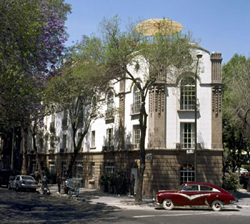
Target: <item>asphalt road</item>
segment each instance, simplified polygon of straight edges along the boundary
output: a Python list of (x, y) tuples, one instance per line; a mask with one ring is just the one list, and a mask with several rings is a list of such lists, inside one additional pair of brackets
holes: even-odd
[(147, 224), (157, 223), (176, 224), (201, 224), (220, 224), (224, 223), (231, 224), (248, 224), (250, 219), (250, 209), (227, 210), (216, 212), (206, 209), (176, 209), (169, 211), (161, 209), (155, 209), (151, 207), (146, 207), (140, 210), (132, 209), (128, 206), (122, 209), (114, 206), (108, 206), (104, 203), (92, 203), (90, 198), (84, 200), (76, 201), (62, 197), (57, 197), (49, 195), (44, 195), (32, 192), (20, 192), (10, 191), (6, 188), (0, 188), (0, 223), (3, 224), (8, 223), (12, 224), (19, 223), (80, 223), (115, 223), (124, 224), (122, 223), (136, 224), (140, 223)]
[(87, 201), (76, 201), (66, 198), (54, 197), (50, 195), (45, 195), (32, 192), (21, 192), (11, 191), (6, 188), (0, 188), (0, 224), (7, 223), (59, 223), (94, 223), (95, 220), (105, 220), (110, 218), (109, 213), (113, 212), (117, 209), (104, 205), (106, 204), (91, 204)]

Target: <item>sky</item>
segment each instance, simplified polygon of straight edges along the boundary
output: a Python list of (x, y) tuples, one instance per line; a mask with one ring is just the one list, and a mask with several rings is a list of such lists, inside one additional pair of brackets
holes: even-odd
[(198, 41), (199, 45), (210, 52), (218, 52), (222, 53), (223, 60), (223, 64), (228, 62), (236, 52), (250, 58), (250, 0), (66, 0), (72, 7), (72, 13), (68, 15), (68, 19), (66, 22), (67, 31), (69, 35), (66, 45), (70, 46), (84, 35), (90, 36), (92, 33), (98, 34), (98, 28), (101, 21), (105, 18), (109, 19), (117, 15), (125, 25), (129, 20), (138, 21), (143, 21), (152, 18), (164, 18), (173, 20), (181, 23), (184, 28), (181, 33), (186, 33), (191, 32), (194, 39)]

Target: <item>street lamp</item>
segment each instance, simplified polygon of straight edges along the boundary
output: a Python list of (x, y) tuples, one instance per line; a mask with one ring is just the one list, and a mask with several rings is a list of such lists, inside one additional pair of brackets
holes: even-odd
[(199, 60), (200, 59), (202, 58), (202, 54), (200, 53), (199, 53), (195, 56), (197, 57), (197, 61), (195, 75), (195, 142), (194, 159), (194, 180), (196, 183), (197, 179), (197, 75)]

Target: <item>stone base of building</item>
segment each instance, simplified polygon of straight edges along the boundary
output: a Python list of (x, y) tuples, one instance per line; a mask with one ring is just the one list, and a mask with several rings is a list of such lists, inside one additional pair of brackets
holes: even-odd
[[(146, 150), (146, 166), (144, 174), (143, 193), (146, 196), (154, 197), (159, 189), (170, 190), (174, 190), (178, 189), (185, 178), (181, 172), (182, 167), (192, 167), (194, 163), (194, 153), (188, 153), (184, 150), (157, 150)], [(136, 174), (138, 168), (140, 164), (140, 154), (139, 150), (134, 150), (132, 151), (116, 151), (97, 153), (79, 153), (74, 167), (73, 168), (73, 176), (81, 178), (83, 187), (95, 189), (101, 189), (101, 185), (100, 181), (101, 177), (105, 172), (105, 166), (112, 164), (114, 172), (122, 172), (125, 177), (129, 179), (131, 173)], [(208, 182), (220, 186), (222, 185), (222, 150), (198, 150), (197, 155), (197, 182)], [(52, 163), (54, 166), (52, 171), (56, 173), (59, 172), (65, 177), (65, 168), (68, 164), (71, 154), (69, 153), (60, 153), (56, 154), (49, 154), (45, 157), (43, 162), (50, 172)], [(35, 159), (34, 155), (29, 157), (30, 164), (34, 163)], [(192, 171), (187, 175), (192, 175)]]

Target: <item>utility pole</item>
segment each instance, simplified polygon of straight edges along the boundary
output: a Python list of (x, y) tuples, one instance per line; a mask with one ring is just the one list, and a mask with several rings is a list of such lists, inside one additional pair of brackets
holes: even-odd
[(200, 53), (199, 53), (195, 56), (197, 57), (197, 61), (195, 75), (195, 142), (194, 159), (194, 181), (197, 182), (197, 74), (198, 76), (197, 72), (198, 72), (199, 59), (202, 58), (202, 54)]

